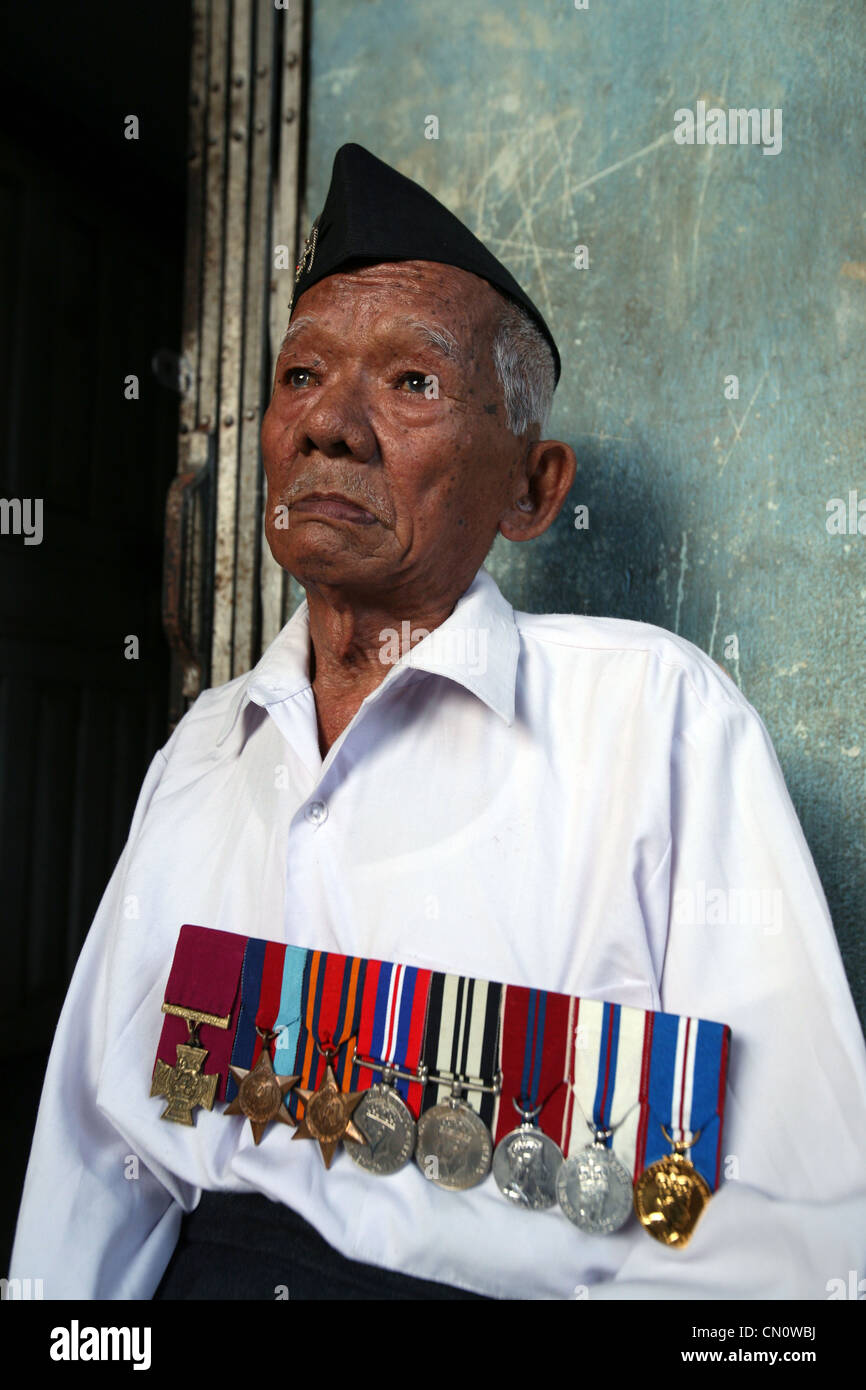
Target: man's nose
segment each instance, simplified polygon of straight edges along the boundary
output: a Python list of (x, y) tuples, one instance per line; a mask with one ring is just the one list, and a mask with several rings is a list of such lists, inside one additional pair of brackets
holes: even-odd
[(292, 443), (297, 453), (308, 454), (316, 452), (330, 458), (351, 457), (363, 462), (369, 462), (377, 456), (378, 442), (370, 421), (369, 405), (365, 385), (359, 377), (353, 375), (331, 380), (316, 391), (308, 406), (299, 414), (293, 433)]

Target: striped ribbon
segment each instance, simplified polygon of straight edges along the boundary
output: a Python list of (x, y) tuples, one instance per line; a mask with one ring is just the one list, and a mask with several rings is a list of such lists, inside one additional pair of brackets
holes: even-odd
[(561, 1135), (566, 1094), (564, 1071), (569, 1036), (570, 998), (561, 994), (507, 985), (503, 996), (501, 1060), (502, 1085), (495, 1138), (497, 1142), (521, 1123), (514, 1102), (527, 1111), (542, 1105), (540, 1115), (534, 1122), (559, 1143)]
[[(369, 961), (365, 975), (356, 1050), (360, 1056), (393, 1065), (403, 1071), (416, 1071), (421, 1058), (432, 972), (396, 963)], [(395, 1083), (399, 1093), (417, 1120), (423, 1101), (424, 1087), (399, 1078)], [(381, 1080), (381, 1072), (357, 1065), (353, 1070), (349, 1090), (363, 1090)]]
[[(275, 1072), (289, 1075), (295, 1062), (302, 1009), (303, 976), (308, 952), (301, 948), (250, 938), (247, 942), (241, 974), (241, 1001), (230, 1065), (249, 1070), (254, 1067), (261, 1053), (263, 1044), (256, 1029), (279, 1031), (270, 1049)], [(226, 1088), (226, 1100), (231, 1101), (239, 1088), (229, 1073)]]
[[(610, 1144), (634, 1176), (671, 1151), (662, 1124), (675, 1141), (699, 1134), (688, 1154), (713, 1191), (720, 1181), (722, 1129), (730, 1032), (726, 1025), (378, 961), (301, 948), (187, 925), (182, 926), (166, 991), (166, 1002), (232, 1016), (228, 1031), (209, 1030), (207, 1045), (216, 1049), (203, 1070), (220, 1072), (220, 1097), (230, 1101), (238, 1091), (225, 1063), (251, 1070), (262, 1051), (256, 1029), (280, 1029), (272, 1051), (278, 1074), (299, 1074), (301, 1088), (316, 1089), (327, 1065), (316, 1045), (332, 1044), (340, 1049), (332, 1065), (342, 1090), (365, 1090), (381, 1075), (353, 1061), (353, 1038), (359, 1054), (413, 1072), (422, 1060), (430, 1073), (447, 1079), (427, 1087), (401, 1080), (397, 1086), (415, 1116), (448, 1098), (454, 1076), (490, 1084), (502, 1073), (501, 1096), (469, 1089), (462, 1094), (499, 1140), (519, 1123), (512, 1097), (528, 1109), (544, 1104), (536, 1122), (569, 1156), (592, 1139), (586, 1121), (615, 1131)], [(173, 1066), (183, 1020), (166, 1016), (157, 1056)], [(291, 1091), (286, 1102), (296, 1118), (303, 1104)]]
[(688, 1157), (714, 1190), (719, 1184), (722, 1157), (721, 1148), (724, 1093), (730, 1033), (725, 1025), (687, 1017), (657, 1013), (646, 1015), (646, 1042), (641, 1077), (642, 1113), (636, 1148), (636, 1162), (640, 1164), (639, 1171), (671, 1152), (671, 1144), (665, 1138), (662, 1125), (674, 1141), (688, 1140), (699, 1135), (687, 1151)]
[[(339, 1050), (331, 1062), (340, 1089), (349, 1091), (352, 1067), (353, 1047), (351, 1040), (358, 1035), (365, 975), (369, 963), (363, 959), (321, 951), (309, 951), (302, 987), (305, 1004), (299, 1032), (294, 1071), (300, 1075), (298, 1089), (316, 1089), (324, 1077), (328, 1059), (320, 1053), (320, 1047), (334, 1047)], [(293, 1090), (288, 1097), (288, 1108), (298, 1119), (303, 1113), (303, 1103)]]
[[(423, 1059), (431, 1074), (469, 1078), (491, 1087), (499, 1068), (500, 1009), (503, 985), (433, 971), (431, 979)], [(493, 1094), (469, 1089), (462, 1095), (492, 1131), (497, 1110), (497, 1099)], [(443, 1101), (451, 1094), (450, 1084), (428, 1085), (423, 1105), (424, 1111)]]
[[(241, 975), (241, 999), (231, 1061), (231, 1065), (249, 1070), (253, 1067), (260, 1051), (260, 1043), (255, 1030), (265, 957), (269, 942), (250, 937), (246, 944)], [(238, 1087), (230, 1074), (226, 1084), (226, 1100), (234, 1100)]]
[(576, 1153), (594, 1138), (588, 1126), (616, 1131), (606, 1142), (626, 1166), (633, 1165), (640, 1119), (641, 1079), (643, 1069), (646, 1019), (652, 1015), (616, 1004), (573, 999), (567, 1072), (570, 1085), (565, 1111), (561, 1145), (565, 1154)]

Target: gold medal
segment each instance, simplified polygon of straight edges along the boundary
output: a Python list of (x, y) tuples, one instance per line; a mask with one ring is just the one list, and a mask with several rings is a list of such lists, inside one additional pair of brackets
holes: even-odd
[(275, 1120), (293, 1127), (295, 1123), (284, 1104), (284, 1096), (299, 1080), (299, 1076), (279, 1076), (274, 1073), (270, 1055), (270, 1044), (277, 1033), (256, 1028), (264, 1044), (255, 1068), (247, 1069), (231, 1066), (229, 1070), (239, 1089), (237, 1095), (225, 1111), (226, 1115), (242, 1114), (249, 1118), (254, 1141), (258, 1145), (268, 1124)]
[(635, 1186), (634, 1205), (639, 1220), (650, 1235), (667, 1246), (683, 1248), (689, 1241), (701, 1214), (712, 1196), (709, 1186), (686, 1156), (686, 1150), (698, 1140), (699, 1132), (688, 1141), (674, 1141), (662, 1125), (666, 1139), (673, 1144), (674, 1152), (649, 1166), (640, 1176)]
[(337, 1048), (323, 1046), (318, 1049), (327, 1060), (325, 1075), (316, 1091), (298, 1088), (296, 1093), (304, 1102), (304, 1114), (292, 1139), (313, 1139), (318, 1141), (325, 1166), (329, 1170), (336, 1147), (345, 1137), (366, 1145), (367, 1141), (364, 1135), (352, 1121), (351, 1116), (365, 1092), (349, 1093), (339, 1090), (332, 1064)]

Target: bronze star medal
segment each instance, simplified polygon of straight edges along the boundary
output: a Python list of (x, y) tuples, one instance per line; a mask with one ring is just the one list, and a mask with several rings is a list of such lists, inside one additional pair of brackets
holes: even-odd
[(239, 1089), (237, 1095), (225, 1111), (226, 1115), (242, 1114), (249, 1118), (255, 1144), (259, 1144), (264, 1130), (273, 1119), (291, 1126), (295, 1124), (284, 1103), (284, 1097), (300, 1078), (296, 1076), (279, 1076), (274, 1073), (269, 1050), (269, 1042), (276, 1034), (268, 1035), (263, 1034), (263, 1047), (255, 1067), (249, 1070), (230, 1065), (230, 1072)]
[(336, 1148), (345, 1137), (366, 1145), (366, 1138), (352, 1121), (351, 1116), (365, 1092), (349, 1093), (340, 1091), (329, 1059), (323, 1080), (315, 1091), (300, 1089), (295, 1093), (304, 1101), (304, 1115), (292, 1139), (312, 1138), (318, 1141), (325, 1166), (329, 1169)]

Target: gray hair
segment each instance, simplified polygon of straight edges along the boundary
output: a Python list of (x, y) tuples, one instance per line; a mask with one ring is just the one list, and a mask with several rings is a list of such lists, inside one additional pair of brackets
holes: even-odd
[(539, 427), (541, 438), (545, 435), (555, 387), (555, 366), (551, 348), (531, 316), (513, 300), (505, 300), (496, 326), (492, 347), (493, 359), (504, 393), (507, 427), (515, 436), (523, 436), (534, 423)]

